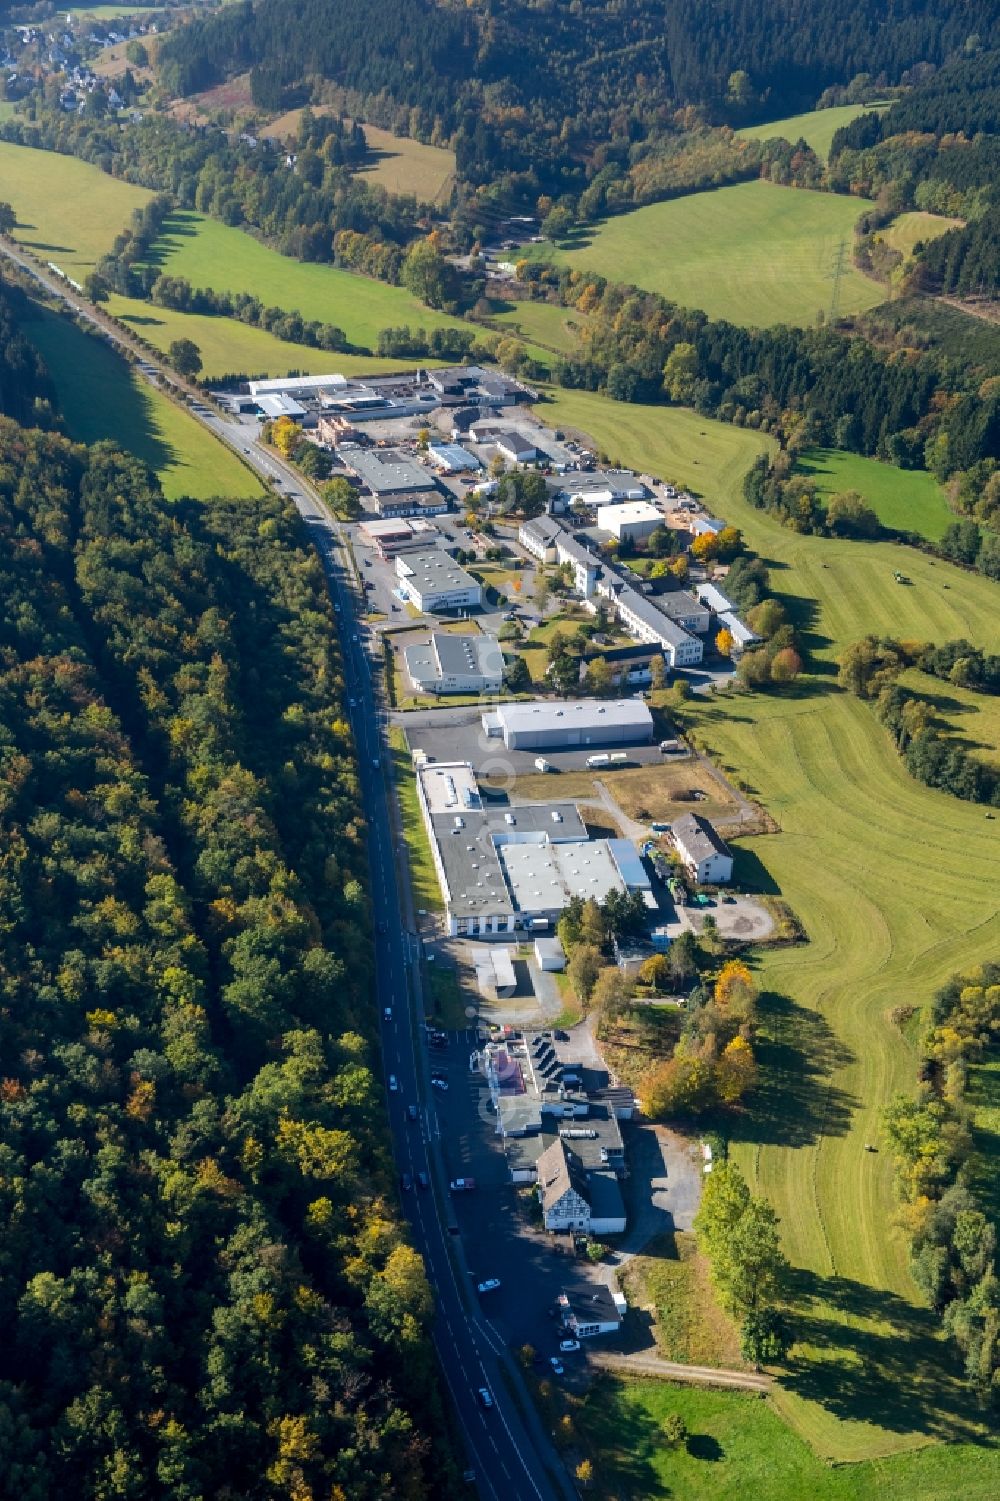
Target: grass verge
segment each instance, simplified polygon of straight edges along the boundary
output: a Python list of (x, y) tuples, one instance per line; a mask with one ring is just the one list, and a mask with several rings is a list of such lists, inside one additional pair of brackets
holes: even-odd
[(407, 846), (413, 895), (417, 907), (429, 911), (441, 911), (443, 907), (432, 855), (419, 805), (413, 768), (404, 733), (399, 727), (390, 727), (389, 740), (400, 807), (404, 836)]

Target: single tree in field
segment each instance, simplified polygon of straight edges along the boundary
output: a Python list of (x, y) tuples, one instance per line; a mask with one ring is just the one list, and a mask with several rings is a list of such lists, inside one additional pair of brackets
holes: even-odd
[(5, 201), (0, 201), (0, 235), (8, 235), (12, 232), (16, 225), (16, 214), (10, 203)]
[(168, 359), (178, 373), (187, 380), (196, 376), (203, 368), (202, 356), (197, 345), (190, 338), (181, 338), (171, 342), (168, 351)]

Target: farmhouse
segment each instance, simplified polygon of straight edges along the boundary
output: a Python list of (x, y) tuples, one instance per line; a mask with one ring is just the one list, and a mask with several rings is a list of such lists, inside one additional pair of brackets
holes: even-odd
[(406, 647), (403, 654), (408, 676), (417, 693), (448, 694), (491, 694), (500, 692), (503, 679), (503, 654), (496, 637), (488, 635), (457, 635), (434, 632), (427, 642)]
[(439, 547), (425, 551), (401, 554), (396, 557), (396, 573), (407, 596), (421, 613), (435, 613), (456, 609), (478, 608), (482, 601), (482, 586)]
[(698, 884), (723, 884), (731, 880), (733, 871), (733, 854), (708, 819), (696, 814), (687, 814), (674, 821), (671, 827), (671, 837), (687, 871)]
[(648, 707), (639, 699), (608, 700), (585, 699), (551, 704), (539, 702), (501, 704), (481, 718), (487, 735), (502, 737), (507, 750), (523, 750), (567, 749), (594, 745), (649, 744), (653, 737), (653, 721)]
[(647, 501), (633, 501), (620, 504), (602, 505), (597, 510), (597, 525), (600, 530), (611, 533), (620, 541), (642, 541), (664, 523), (659, 509)]

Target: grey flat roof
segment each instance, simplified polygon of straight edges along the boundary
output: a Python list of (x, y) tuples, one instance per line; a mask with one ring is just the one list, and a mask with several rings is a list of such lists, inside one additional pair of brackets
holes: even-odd
[(454, 814), (432, 814), (431, 823), (445, 873), (450, 896), (449, 907), (454, 917), (511, 915), (515, 910), (506, 886), (502, 869), (493, 844), (487, 818), (481, 811), (459, 807)]
[[(555, 842), (587, 840), (587, 831), (576, 805), (570, 802), (541, 803), (512, 805), (506, 808), (491, 808), (487, 810), (487, 818), (495, 834), (512, 840), (527, 834), (545, 834)], [(559, 819), (553, 819), (552, 813), (559, 813)]]
[(686, 814), (672, 822), (671, 831), (676, 840), (683, 843), (684, 848), (692, 859), (698, 862), (715, 854), (731, 856), (732, 852), (710, 822), (699, 814)]
[(603, 901), (611, 891), (624, 892), (626, 888), (605, 840), (554, 844), (547, 842), (505, 843), (496, 851), (513, 897), (515, 911), (522, 913), (543, 913), (563, 909), (574, 895)]
[(674, 590), (655, 597), (655, 605), (663, 613), (673, 619), (686, 615), (695, 614), (700, 615), (708, 613), (708, 606), (699, 600), (692, 594), (684, 590)]
[(544, 730), (621, 727), (632, 728), (648, 733), (652, 724), (651, 714), (646, 704), (640, 699), (606, 700), (582, 699), (560, 703), (532, 702), (501, 704), (494, 711), (502, 728), (515, 733), (530, 730)]
[(401, 554), (399, 560), (406, 572), (402, 575), (419, 593), (449, 591), (480, 587), (477, 581), (439, 547), (422, 552), (418, 551)]
[(503, 655), (496, 637), (485, 635), (458, 635), (441, 632), (432, 636), (433, 649), (443, 675), (478, 674), (489, 676), (503, 673)]
[(618, 1180), (613, 1170), (597, 1170), (589, 1173), (587, 1178), (586, 1193), (590, 1206), (592, 1217), (600, 1219), (625, 1219), (625, 1207)]
[(421, 466), (397, 450), (351, 449), (346, 460), (359, 478), (376, 494), (390, 494), (394, 492), (432, 490), (437, 488), (433, 477)]

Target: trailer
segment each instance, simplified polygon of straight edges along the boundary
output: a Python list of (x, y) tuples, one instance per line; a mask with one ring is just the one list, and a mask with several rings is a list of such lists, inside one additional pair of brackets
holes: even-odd
[(607, 752), (588, 756), (586, 763), (587, 767), (593, 769), (610, 765), (611, 758)]

